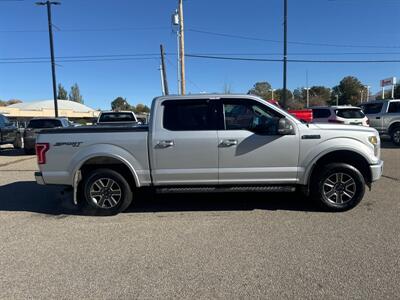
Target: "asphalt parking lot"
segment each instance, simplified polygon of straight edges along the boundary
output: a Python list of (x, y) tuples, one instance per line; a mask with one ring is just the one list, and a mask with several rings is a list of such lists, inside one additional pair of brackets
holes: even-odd
[(36, 185), (33, 175), (36, 165), (35, 158), (5, 147), (0, 153), (0, 298), (130, 298), (318, 298), (395, 299), (400, 295), (400, 150), (385, 142), (381, 153), (385, 163), (384, 176), (365, 197), (359, 206), (345, 213), (329, 213), (320, 211), (308, 201), (295, 194), (271, 194), (159, 195), (145, 194), (126, 212), (114, 217), (92, 217), (79, 215), (68, 197), (61, 195), (60, 188)]

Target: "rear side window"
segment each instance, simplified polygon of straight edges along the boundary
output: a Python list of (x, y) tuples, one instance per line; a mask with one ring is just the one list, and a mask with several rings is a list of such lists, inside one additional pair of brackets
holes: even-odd
[(369, 104), (366, 104), (362, 105), (363, 112), (368, 115), (369, 114), (375, 114), (380, 113), (382, 109), (383, 103), (373, 103)]
[(192, 131), (217, 130), (215, 114), (216, 116), (216, 110), (212, 107), (214, 107), (209, 100), (178, 101), (170, 100), (163, 103), (164, 108), (163, 121), (163, 128), (173, 131)]
[(28, 125), (28, 126), (26, 127), (35, 129), (35, 128), (39, 129), (44, 128), (50, 128), (61, 127), (62, 125), (60, 120), (44, 119), (41, 120), (31, 120)]
[(400, 101), (398, 102), (391, 102), (389, 105), (388, 113), (400, 113)]
[(120, 113), (105, 113), (101, 114), (99, 121), (100, 122), (135, 122), (136, 120), (133, 114), (131, 113), (124, 113), (118, 112)]
[(365, 116), (361, 109), (339, 109), (335, 111), (335, 112), (338, 117), (349, 119), (362, 118), (366, 117)]
[(331, 113), (329, 109), (313, 109), (313, 118), (327, 118), (331, 116)]

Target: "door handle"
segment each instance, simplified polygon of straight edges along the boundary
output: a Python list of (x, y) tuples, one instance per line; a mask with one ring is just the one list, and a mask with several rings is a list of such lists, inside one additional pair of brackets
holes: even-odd
[(382, 117), (376, 117), (376, 119), (380, 119)]
[(228, 139), (226, 140), (222, 140), (219, 145), (221, 147), (229, 147), (234, 146), (238, 144), (238, 141), (234, 139)]
[(174, 146), (174, 141), (172, 140), (161, 140), (163, 141), (159, 141), (156, 146), (158, 148), (166, 148)]

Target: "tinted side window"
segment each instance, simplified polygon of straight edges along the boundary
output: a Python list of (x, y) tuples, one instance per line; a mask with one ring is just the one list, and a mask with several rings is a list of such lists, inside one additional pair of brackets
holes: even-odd
[(216, 119), (216, 110), (212, 107), (214, 107), (209, 100), (201, 100), (185, 101), (187, 100), (178, 101), (170, 100), (163, 103), (164, 108), (163, 123), (163, 128), (174, 131), (190, 131), (213, 130), (217, 130)]
[(329, 109), (313, 109), (313, 118), (327, 118), (331, 116), (331, 113)]
[(39, 129), (44, 128), (50, 128), (61, 127), (61, 122), (60, 120), (44, 119), (41, 120), (39, 119), (35, 120), (31, 120), (28, 125), (27, 127), (30, 128), (35, 128)]
[(389, 107), (388, 112), (391, 113), (400, 113), (400, 102), (391, 102), (389, 105)]
[(380, 113), (382, 109), (383, 103), (374, 103), (370, 104), (366, 104), (362, 105), (363, 112), (368, 115), (369, 114), (375, 114)]
[(275, 112), (267, 107), (260, 104), (254, 101), (248, 100), (224, 100), (225, 130), (239, 130), (260, 131), (264, 134), (271, 135), (277, 134), (278, 122), (281, 116), (280, 116)]
[(0, 115), (0, 126), (3, 127), (4, 127), (6, 122), (6, 118), (4, 116)]

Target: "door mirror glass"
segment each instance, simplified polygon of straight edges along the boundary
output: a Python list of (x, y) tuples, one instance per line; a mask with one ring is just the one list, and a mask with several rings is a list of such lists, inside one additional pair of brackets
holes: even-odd
[(285, 118), (280, 118), (278, 122), (278, 134), (281, 135), (293, 135), (294, 133), (294, 128), (290, 121)]

